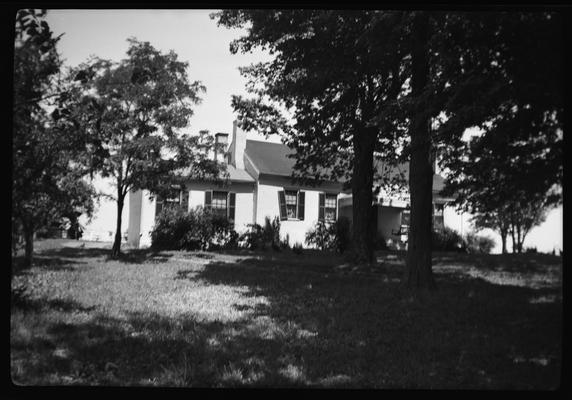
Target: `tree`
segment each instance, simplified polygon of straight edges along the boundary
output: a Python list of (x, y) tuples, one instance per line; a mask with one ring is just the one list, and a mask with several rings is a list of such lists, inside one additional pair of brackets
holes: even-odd
[[(433, 171), (431, 158), (432, 154), (432, 141), (430, 127), (431, 114), (419, 109), (412, 113), (410, 128), (411, 137), (409, 179), (411, 209), (406, 262), (407, 266), (407, 285), (432, 289), (434, 285), (431, 257), (431, 240), (426, 240), (432, 236), (432, 193)], [(428, 15), (422, 12), (418, 12), (414, 14), (412, 26), (411, 79), (411, 96), (418, 98), (424, 97), (430, 82), (430, 60), (429, 56), (430, 22)]]
[(372, 212), (374, 171), (374, 157), (383, 158), (387, 161), (398, 162), (394, 150), (402, 132), (384, 129), (384, 120), (373, 123), (375, 118), (382, 113), (385, 103), (398, 98), (403, 84), (400, 62), (403, 42), (401, 21), (407, 16), (403, 13), (382, 13), (374, 11), (288, 10), (226, 10), (213, 15), (220, 25), (234, 28), (249, 26), (248, 34), (231, 43), (231, 53), (246, 52), (257, 46), (267, 49), (276, 57), (271, 61), (241, 68), (241, 73), (249, 79), (248, 90), (256, 97), (248, 99), (238, 96), (233, 97), (232, 105), (239, 115), (242, 127), (247, 130), (255, 129), (264, 134), (280, 133), (287, 145), (295, 150), (295, 179), (317, 184), (324, 179), (341, 180), (351, 185), (353, 202), (353, 252), (357, 263), (373, 262)]
[(55, 37), (44, 19), (46, 11), (30, 10), (20, 10), (16, 16), (15, 31), (13, 132), (12, 139), (13, 161), (12, 192), (12, 239), (14, 247), (19, 241), (20, 236), (24, 236), (25, 248), (25, 264), (28, 266), (32, 264), (34, 234), (39, 228), (46, 227), (52, 222), (69, 215), (65, 211), (74, 210), (89, 213), (93, 207), (91, 195), (91, 187), (81, 180), (81, 174), (76, 167), (79, 150), (76, 141), (57, 128), (49, 116), (48, 110), (52, 103), (61, 93), (61, 88), (57, 79), (61, 63), (56, 47), (59, 37)]
[(547, 203), (546, 198), (542, 196), (537, 196), (532, 202), (528, 201), (524, 201), (516, 202), (510, 211), (509, 217), (510, 225), (510, 232), (512, 240), (512, 245), (513, 253), (521, 253), (523, 249), (523, 244), (526, 237), (532, 228), (541, 224), (546, 219)]
[[(396, 120), (411, 117), (410, 130), (412, 134), (410, 184), (412, 209), (415, 207), (414, 193), (419, 190), (428, 197), (430, 192), (420, 183), (413, 182), (416, 155), (426, 163), (416, 171), (421, 174), (429, 168), (426, 161), (432, 148), (440, 154), (440, 166), (449, 169), (449, 192), (459, 195), (457, 204), (469, 204), (468, 197), (488, 206), (479, 209), (488, 219), (513, 204), (515, 196), (532, 200), (540, 192), (543, 196), (561, 176), (561, 159), (559, 159), (558, 128), (562, 111), (561, 92), (562, 68), (560, 32), (561, 26), (556, 14), (544, 13), (429, 13), (423, 16), (416, 11), (411, 33), (418, 32), (418, 20), (429, 26), (412, 44), (413, 54), (425, 54), (428, 65), (419, 76), (424, 77), (424, 90), (414, 91), (415, 66), (410, 70), (413, 89), (401, 104), (395, 104)], [(428, 217), (425, 213), (422, 218), (412, 212), (407, 266), (410, 286), (432, 287), (431, 260), (429, 250), (423, 245), (427, 232), (417, 236), (414, 225), (422, 229), (426, 226)], [(475, 142), (475, 149), (480, 146), (479, 151), (469, 151), (462, 135), (467, 128), (476, 126), (486, 131), (483, 142)], [(426, 125), (431, 132), (419, 146), (413, 143), (416, 132), (414, 121), (419, 118), (432, 123)], [(412, 256), (416, 250), (411, 244), (416, 235), (425, 255)], [(431, 201), (426, 197), (418, 206), (422, 209)], [(417, 269), (426, 271), (423, 277), (416, 273), (411, 273)], [(505, 233), (506, 221), (496, 221), (500, 225)], [(526, 180), (534, 190), (526, 190)], [(450, 182), (464, 182), (456, 186)], [(458, 193), (462, 185), (465, 191)]]
[(184, 185), (184, 178), (190, 174), (197, 177), (218, 176), (220, 167), (216, 162), (209, 159), (209, 152), (214, 141), (204, 132), (194, 136), (179, 132), (188, 126), (188, 121), (193, 113), (192, 106), (200, 102), (199, 94), (206, 90), (198, 81), (190, 83), (187, 74), (188, 63), (180, 61), (174, 52), (162, 53), (154, 48), (150, 43), (130, 39), (126, 58), (118, 62), (93, 58), (72, 71), (74, 94), (62, 100), (57, 111), (57, 117), (63, 121), (69, 129), (80, 133), (88, 148), (87, 161), (91, 170), (113, 179), (116, 191), (115, 196), (117, 207), (116, 231), (111, 257), (118, 257), (121, 252), (122, 211), (127, 193), (132, 189), (149, 189), (158, 194), (164, 193), (174, 184)]

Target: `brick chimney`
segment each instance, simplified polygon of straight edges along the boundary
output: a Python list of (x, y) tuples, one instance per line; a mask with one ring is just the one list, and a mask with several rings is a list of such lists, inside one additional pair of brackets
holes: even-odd
[(238, 122), (236, 119), (233, 123), (233, 134), (232, 141), (229, 148), (229, 154), (230, 156), (229, 163), (236, 167), (238, 169), (244, 169), (244, 155), (246, 144), (246, 134), (243, 130), (238, 127)]
[(222, 133), (220, 132), (215, 134), (215, 144), (214, 159), (220, 162), (225, 162), (225, 154), (228, 148), (228, 133)]

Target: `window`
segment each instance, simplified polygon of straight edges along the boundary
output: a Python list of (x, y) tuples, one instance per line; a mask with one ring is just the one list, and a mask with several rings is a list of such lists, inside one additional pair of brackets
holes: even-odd
[(156, 196), (156, 206), (155, 215), (156, 217), (160, 214), (162, 210), (167, 209), (171, 209), (180, 208), (187, 211), (188, 203), (188, 191), (182, 190), (178, 187), (173, 187), (168, 194), (162, 196), (158, 194)]
[(320, 193), (319, 198), (319, 221), (335, 221), (337, 214), (337, 194), (332, 194)]
[(279, 202), (280, 220), (304, 220), (305, 196), (305, 192), (296, 190), (284, 190), (278, 192)]
[(169, 197), (166, 197), (163, 201), (163, 207), (166, 208), (176, 208), (180, 206), (181, 204), (181, 191), (179, 190), (180, 191), (175, 191), (169, 194)]
[(212, 191), (212, 200), (211, 207), (214, 214), (217, 215), (227, 217), (227, 201), (228, 193), (220, 191)]
[(236, 193), (232, 192), (220, 191), (205, 191), (205, 209), (211, 209), (214, 214), (218, 216), (225, 217), (232, 223), (234, 223), (235, 213)]
[(292, 219), (296, 218), (297, 216), (297, 207), (298, 201), (297, 203), (298, 198), (297, 194), (299, 194), (295, 191), (285, 191), (285, 198), (286, 204), (287, 218)]

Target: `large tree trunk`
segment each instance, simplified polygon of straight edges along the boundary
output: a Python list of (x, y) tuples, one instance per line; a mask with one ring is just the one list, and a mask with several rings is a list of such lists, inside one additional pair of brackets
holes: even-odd
[(116, 230), (114, 242), (112, 250), (111, 258), (118, 258), (121, 254), (121, 242), (122, 236), (121, 238), (122, 222), (122, 212), (124, 204), (124, 197), (119, 193), (117, 203), (117, 217)]
[(377, 129), (364, 127), (355, 132), (353, 141), (355, 158), (354, 160), (352, 182), (353, 213), (352, 232), (352, 240), (354, 256), (354, 261), (359, 264), (368, 263), (372, 263), (374, 258), (374, 253), (372, 232), (374, 223), (372, 219), (373, 187), (373, 156), (376, 138), (377, 138)]
[[(433, 172), (431, 160), (431, 142), (430, 119), (423, 108), (418, 108), (411, 119), (411, 153), (409, 175), (411, 209), (407, 256), (407, 285), (412, 288), (435, 289), (435, 284), (432, 272), (431, 247), (432, 237), (432, 184)], [(427, 45), (429, 33), (428, 18), (425, 13), (419, 11), (414, 18), (413, 27), (412, 77), (411, 82), (413, 95), (418, 98), (423, 92), (428, 82), (429, 74), (429, 66)]]

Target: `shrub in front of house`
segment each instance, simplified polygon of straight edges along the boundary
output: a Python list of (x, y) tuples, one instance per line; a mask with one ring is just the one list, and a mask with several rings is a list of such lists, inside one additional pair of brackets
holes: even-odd
[(280, 248), (284, 250), (286, 250), (290, 249), (290, 237), (287, 233), (284, 239), (280, 241)]
[(168, 209), (163, 209), (156, 219), (154, 227), (151, 233), (152, 248), (159, 249), (178, 249), (184, 240), (184, 238), (190, 228), (188, 219), (185, 213), (182, 210), (166, 208)]
[(217, 217), (207, 210), (201, 207), (198, 207), (188, 212), (177, 208), (171, 208), (163, 209), (158, 216), (154, 227), (151, 233), (152, 247), (156, 249), (167, 250), (198, 250), (221, 249), (236, 247), (238, 236), (226, 218)]
[(238, 241), (239, 235), (233, 228), (232, 223), (225, 217), (213, 215), (210, 221), (210, 226), (212, 231), (210, 239), (207, 245), (207, 250), (232, 249), (236, 249), (238, 246)]
[(433, 231), (432, 240), (432, 250), (437, 251), (458, 251), (462, 252), (466, 251), (466, 246), (462, 236), (456, 231), (447, 227), (444, 227)]
[(264, 245), (263, 240), (263, 229), (261, 225), (254, 223), (256, 224), (248, 224), (249, 230), (240, 235), (239, 240), (239, 246), (245, 248), (252, 250), (263, 249)]
[(241, 235), (238, 240), (240, 246), (252, 250), (264, 250), (271, 248), (276, 251), (280, 251), (282, 248), (289, 247), (289, 245), (280, 240), (280, 221), (278, 217), (276, 217), (272, 220), (267, 216), (265, 219), (264, 227), (258, 224), (248, 224), (249, 230)]
[(323, 221), (319, 221), (314, 225), (315, 226), (306, 232), (305, 239), (305, 243), (310, 246), (314, 246), (320, 250), (333, 250), (335, 247), (335, 230), (331, 228), (333, 228), (333, 224), (328, 224)]
[(472, 233), (468, 233), (464, 239), (466, 249), (468, 253), (479, 254), (489, 254), (495, 246), (495, 240), (487, 236), (483, 236)]
[(265, 247), (270, 247), (276, 251), (280, 251), (281, 247), (280, 232), (280, 220), (277, 216), (271, 221), (267, 215), (265, 218), (265, 224), (263, 230), (263, 239), (265, 243)]
[(350, 226), (349, 221), (346, 217), (341, 217), (336, 221), (331, 223), (327, 223), (323, 221), (318, 221), (306, 234), (305, 239), (306, 245), (314, 246), (322, 251), (327, 250), (334, 250), (343, 253), (349, 246), (351, 238), (350, 233)]

